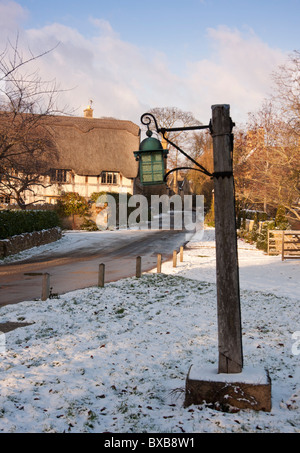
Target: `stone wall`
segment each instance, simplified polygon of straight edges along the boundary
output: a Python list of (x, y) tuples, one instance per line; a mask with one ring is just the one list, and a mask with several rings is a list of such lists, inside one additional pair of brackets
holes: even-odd
[(3, 240), (0, 240), (0, 258), (15, 254), (33, 247), (42, 245), (56, 241), (62, 237), (62, 230), (58, 227), (47, 230), (37, 231), (39, 232), (26, 233)]

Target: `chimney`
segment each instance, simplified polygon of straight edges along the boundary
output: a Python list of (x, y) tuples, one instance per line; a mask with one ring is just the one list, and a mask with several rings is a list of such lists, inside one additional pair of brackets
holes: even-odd
[(84, 117), (87, 118), (93, 118), (93, 110), (91, 106), (93, 102), (94, 101), (90, 101), (90, 105), (88, 105), (88, 106), (84, 111)]

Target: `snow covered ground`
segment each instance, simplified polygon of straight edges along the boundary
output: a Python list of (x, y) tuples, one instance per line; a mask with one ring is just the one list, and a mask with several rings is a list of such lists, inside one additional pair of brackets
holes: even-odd
[(239, 255), (244, 361), (246, 366), (267, 367), (272, 381), (272, 411), (268, 413), (247, 410), (234, 413), (221, 412), (204, 406), (183, 407), (185, 380), (190, 366), (218, 366), (214, 229), (206, 229), (202, 241), (196, 234), (184, 250), (184, 261), (174, 269), (171, 262), (163, 263), (162, 274), (157, 274), (155, 270), (143, 275), (141, 279), (131, 278), (108, 284), (103, 289), (95, 287), (69, 293), (47, 301), (30, 301), (0, 308), (1, 323), (9, 321), (35, 323), (0, 336), (0, 432), (54, 432), (165, 433), (239, 432), (300, 432), (300, 338), (294, 333), (300, 331), (299, 291), (300, 260), (281, 261), (281, 256), (270, 257), (239, 240)]

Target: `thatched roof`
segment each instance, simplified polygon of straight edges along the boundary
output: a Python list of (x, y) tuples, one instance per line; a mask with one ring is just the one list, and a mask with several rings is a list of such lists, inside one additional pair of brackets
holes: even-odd
[(136, 178), (138, 171), (138, 164), (135, 159), (133, 152), (139, 150), (140, 136), (140, 130), (138, 126), (130, 121), (126, 121), (113, 119), (106, 119), (56, 116), (54, 117), (48, 117), (45, 122), (50, 130), (58, 150), (59, 157), (57, 162), (50, 164), (52, 168), (73, 170), (77, 175), (94, 176), (100, 175), (102, 171), (112, 171), (121, 172), (126, 178)]

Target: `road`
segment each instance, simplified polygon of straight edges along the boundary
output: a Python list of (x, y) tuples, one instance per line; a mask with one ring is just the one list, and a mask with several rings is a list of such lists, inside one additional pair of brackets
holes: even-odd
[(164, 230), (123, 230), (125, 231), (85, 233), (77, 232), (69, 233), (62, 239), (56, 243), (43, 246), (40, 253), (36, 251), (27, 258), (10, 263), (0, 265), (0, 306), (16, 303), (28, 300), (37, 300), (41, 298), (42, 284), (42, 275), (24, 275), (35, 273), (49, 273), (51, 292), (58, 295), (75, 290), (97, 285), (99, 264), (105, 263), (105, 281), (109, 282), (135, 275), (136, 257), (141, 255), (142, 261), (142, 270), (147, 271), (156, 267), (158, 253), (162, 253), (163, 261), (170, 260), (174, 249), (179, 250), (180, 246), (187, 242), (188, 236), (184, 231)]

